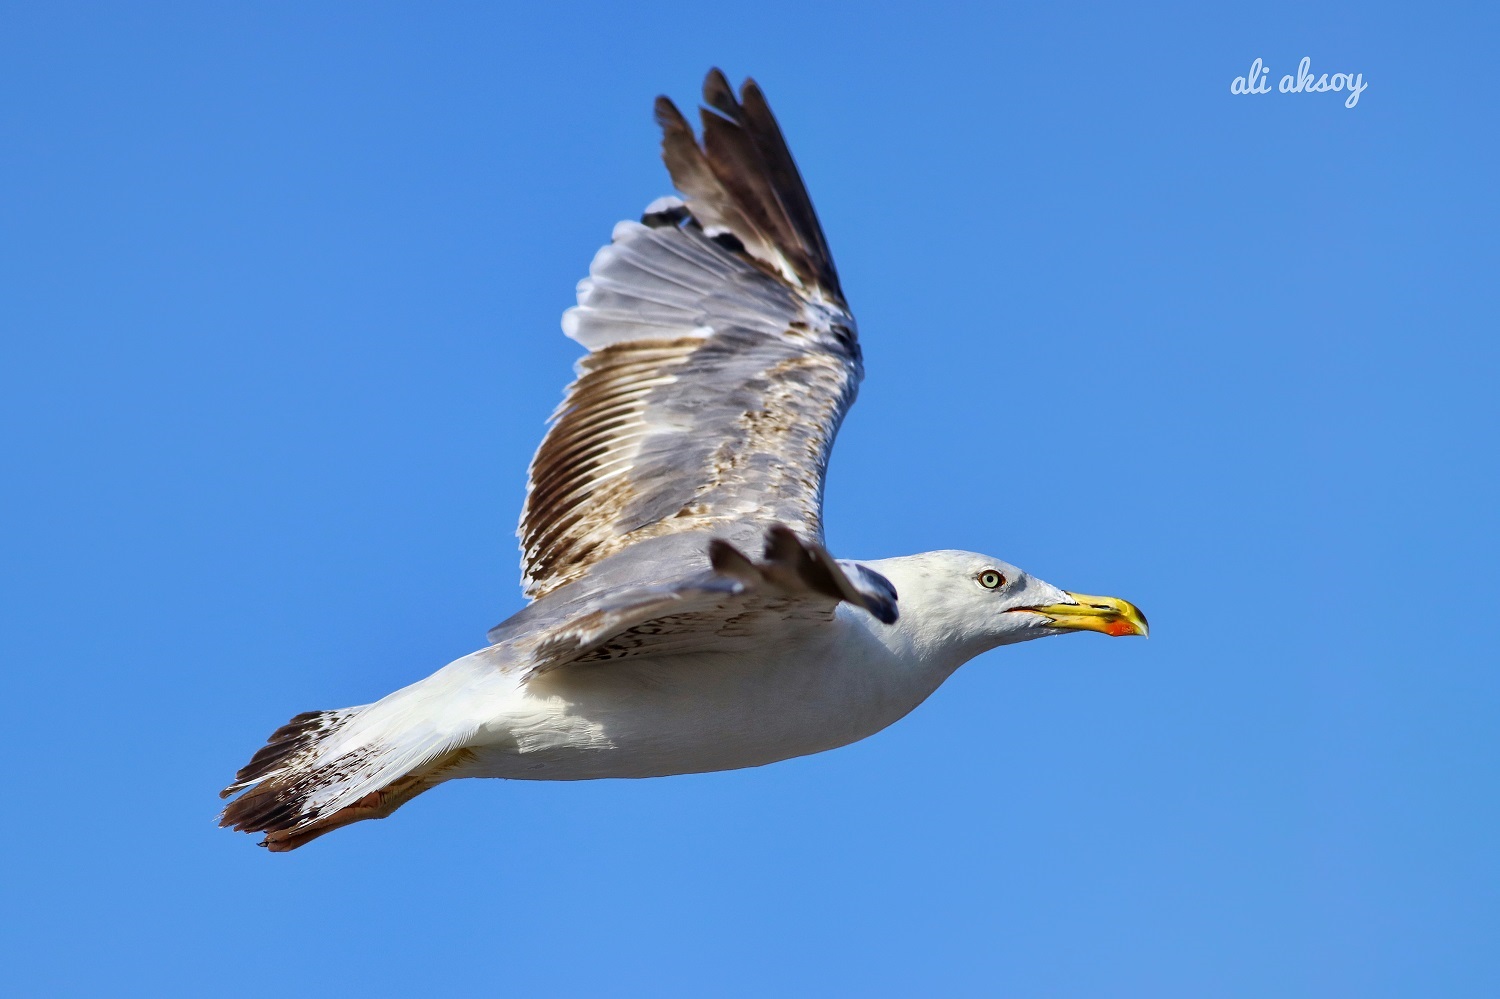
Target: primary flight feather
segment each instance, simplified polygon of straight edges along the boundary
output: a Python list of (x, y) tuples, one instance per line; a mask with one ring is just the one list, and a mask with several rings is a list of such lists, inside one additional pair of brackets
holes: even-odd
[(964, 662), (993, 647), (1074, 630), (1144, 636), (1146, 619), (1127, 601), (1063, 591), (995, 558), (951, 550), (861, 563), (834, 559), (822, 546), (822, 498), (828, 454), (863, 373), (856, 329), (807, 191), (761, 91), (747, 80), (737, 96), (716, 69), (705, 80), (701, 138), (664, 96), (655, 103), (665, 163), (680, 197), (658, 198), (638, 221), (621, 222), (594, 260), (562, 327), (587, 350), (533, 461), (519, 531), (527, 607), (489, 631), (490, 645), (371, 705), (301, 714), (276, 731), (224, 791), (223, 826), (266, 834), (262, 844), (282, 852), (356, 820), (384, 817), (422, 791), (459, 776), (559, 780), (658, 776), (755, 766), (846, 745), (884, 728), (918, 705)]

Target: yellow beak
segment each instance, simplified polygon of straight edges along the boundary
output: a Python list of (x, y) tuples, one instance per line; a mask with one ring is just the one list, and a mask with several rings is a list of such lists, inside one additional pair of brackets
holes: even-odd
[(1148, 636), (1147, 620), (1140, 610), (1132, 604), (1119, 598), (1068, 592), (1067, 596), (1077, 603), (1063, 603), (1011, 609), (1037, 614), (1047, 618), (1050, 626), (1067, 629), (1095, 631), (1115, 637), (1136, 636)]

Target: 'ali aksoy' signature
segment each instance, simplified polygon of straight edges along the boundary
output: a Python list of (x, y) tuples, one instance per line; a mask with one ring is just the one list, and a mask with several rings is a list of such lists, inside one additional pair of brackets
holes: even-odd
[[(1368, 88), (1362, 73), (1345, 73), (1323, 74), (1314, 78), (1310, 68), (1310, 57), (1302, 57), (1295, 78), (1290, 74), (1282, 76), (1277, 89), (1282, 93), (1311, 93), (1348, 91), (1348, 96), (1343, 103), (1347, 109), (1355, 107), (1361, 94)], [(1235, 77), (1230, 86), (1231, 94), (1262, 94), (1271, 92), (1269, 78), (1270, 70), (1259, 57), (1252, 62), (1248, 75)]]

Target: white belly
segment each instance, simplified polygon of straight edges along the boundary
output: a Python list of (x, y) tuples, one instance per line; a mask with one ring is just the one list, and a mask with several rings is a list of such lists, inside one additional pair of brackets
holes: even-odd
[(824, 643), (749, 657), (726, 654), (629, 659), (563, 668), (541, 676), (517, 692), (468, 744), (474, 756), (452, 775), (555, 780), (656, 776), (744, 768), (827, 750), (867, 737), (904, 716), (932, 692), (944, 676), (923, 676), (895, 657), (859, 622), (831, 628)]

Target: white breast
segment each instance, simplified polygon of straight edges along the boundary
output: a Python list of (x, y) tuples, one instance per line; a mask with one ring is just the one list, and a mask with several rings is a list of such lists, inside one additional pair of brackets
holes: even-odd
[(861, 612), (841, 613), (816, 641), (747, 654), (733, 653), (621, 660), (559, 669), (532, 681), (500, 705), (469, 746), (475, 755), (460, 775), (552, 780), (655, 776), (744, 768), (823, 751), (862, 739), (898, 720), (926, 698), (945, 677), (893, 653), (871, 630), (883, 627)]

